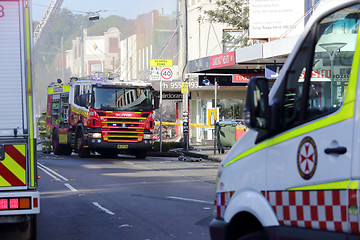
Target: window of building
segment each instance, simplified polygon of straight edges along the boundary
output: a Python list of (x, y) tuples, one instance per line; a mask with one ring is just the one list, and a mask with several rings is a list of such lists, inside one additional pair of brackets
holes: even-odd
[(109, 53), (118, 53), (119, 51), (119, 43), (118, 38), (109, 38)]

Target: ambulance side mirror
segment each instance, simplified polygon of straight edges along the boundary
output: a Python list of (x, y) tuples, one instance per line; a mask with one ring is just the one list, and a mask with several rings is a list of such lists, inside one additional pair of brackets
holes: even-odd
[(250, 128), (257, 130), (265, 129), (269, 129), (270, 125), (269, 105), (268, 100), (269, 87), (268, 84), (268, 79), (261, 77), (252, 77), (248, 85), (247, 95), (246, 100), (246, 104), (244, 110), (244, 115), (245, 125)]

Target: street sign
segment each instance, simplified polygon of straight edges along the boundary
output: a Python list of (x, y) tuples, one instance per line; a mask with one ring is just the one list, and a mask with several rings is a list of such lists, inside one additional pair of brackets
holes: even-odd
[(161, 78), (164, 80), (171, 80), (173, 76), (173, 71), (171, 67), (167, 67), (169, 68), (163, 68), (161, 71)]
[(161, 72), (162, 68), (160, 67), (150, 67), (150, 81), (159, 81), (161, 78)]
[(152, 67), (172, 67), (173, 65), (173, 60), (171, 59), (150, 59), (149, 66)]
[(181, 93), (184, 94), (188, 94), (189, 92), (189, 83), (187, 82), (182, 82), (181, 87)]

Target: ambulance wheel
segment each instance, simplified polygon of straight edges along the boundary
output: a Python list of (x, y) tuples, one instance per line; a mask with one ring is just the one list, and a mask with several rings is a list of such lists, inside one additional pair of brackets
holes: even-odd
[(237, 239), (240, 240), (266, 240), (268, 239), (266, 234), (264, 230), (259, 231), (253, 232), (239, 238)]
[(79, 157), (82, 158), (86, 158), (90, 156), (90, 152), (89, 149), (84, 148), (85, 142), (84, 138), (84, 134), (83, 134), (82, 130), (79, 130), (76, 139), (76, 149)]
[(57, 131), (55, 130), (53, 134), (52, 139), (53, 150), (55, 155), (61, 155), (63, 151), (63, 147), (60, 143), (59, 145), (59, 139)]

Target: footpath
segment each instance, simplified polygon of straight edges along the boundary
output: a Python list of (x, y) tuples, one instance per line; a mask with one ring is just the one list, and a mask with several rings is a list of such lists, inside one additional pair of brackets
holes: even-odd
[(190, 147), (188, 151), (187, 151), (182, 148), (172, 149), (168, 152), (149, 152), (148, 155), (151, 156), (160, 156), (167, 157), (165, 156), (174, 157), (178, 157), (180, 161), (200, 161), (203, 159), (214, 161), (221, 162), (227, 154), (228, 150), (225, 150), (224, 153), (220, 153), (217, 149), (214, 153), (214, 148), (210, 146), (193, 146), (195, 147)]

